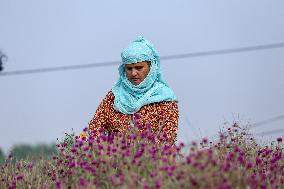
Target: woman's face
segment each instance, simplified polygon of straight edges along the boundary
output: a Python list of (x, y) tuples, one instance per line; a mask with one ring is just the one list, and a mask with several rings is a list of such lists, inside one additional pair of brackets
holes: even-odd
[(125, 64), (125, 69), (126, 75), (129, 81), (134, 85), (139, 85), (147, 76), (150, 70), (150, 62), (144, 61), (142, 62), (141, 62), (130, 64)]

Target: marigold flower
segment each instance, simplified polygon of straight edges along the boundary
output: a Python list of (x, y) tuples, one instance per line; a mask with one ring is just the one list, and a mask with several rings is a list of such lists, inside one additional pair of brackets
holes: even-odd
[(78, 136), (82, 139), (86, 139), (86, 135), (87, 136), (85, 133), (82, 133)]

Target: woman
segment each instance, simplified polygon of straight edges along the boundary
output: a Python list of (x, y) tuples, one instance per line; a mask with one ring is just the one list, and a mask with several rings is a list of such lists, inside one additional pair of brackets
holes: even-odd
[(89, 131), (91, 134), (93, 130), (102, 128), (109, 133), (116, 132), (122, 132), (127, 130), (133, 125), (134, 119), (143, 125), (150, 124), (152, 132), (163, 132), (166, 134), (170, 141), (176, 141), (179, 114), (177, 100), (174, 93), (162, 77), (160, 65), (160, 59), (158, 53), (150, 42), (142, 37), (140, 35), (136, 40), (129, 45), (121, 54), (122, 59), (122, 63), (119, 67), (119, 79), (117, 82), (108, 93), (99, 106), (93, 118), (89, 123)]

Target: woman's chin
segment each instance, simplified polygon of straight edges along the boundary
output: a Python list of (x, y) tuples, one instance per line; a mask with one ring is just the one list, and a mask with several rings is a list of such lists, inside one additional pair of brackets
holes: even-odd
[(141, 83), (140, 80), (133, 80), (130, 82), (134, 85), (139, 85)]
[(140, 82), (132, 82), (132, 84), (136, 86), (140, 84)]

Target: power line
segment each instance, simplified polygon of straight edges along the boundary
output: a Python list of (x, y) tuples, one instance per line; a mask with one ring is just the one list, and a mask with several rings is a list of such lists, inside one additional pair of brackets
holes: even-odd
[(272, 49), (278, 48), (282, 48), (284, 47), (284, 43), (273, 43), (275, 44), (270, 44), (254, 46), (243, 47), (227, 49), (216, 50), (200, 52), (192, 53), (180, 54), (176, 55), (172, 55), (161, 57), (161, 59), (169, 60), (174, 59), (178, 59), (196, 57), (206, 56), (217, 55), (228, 54), (244, 52), (254, 51)]
[[(279, 121), (284, 119), (284, 114), (282, 115), (277, 116), (261, 121), (251, 124), (248, 128), (249, 129), (261, 126), (274, 122)], [(278, 132), (280, 133), (283, 132), (284, 134), (284, 129), (279, 129), (277, 130), (272, 130), (256, 134), (257, 135), (265, 135), (274, 134)], [(214, 138), (218, 137), (218, 134), (215, 134), (209, 137), (210, 138)]]
[(58, 67), (43, 68), (35, 69), (24, 70), (5, 72), (1, 73), (0, 76), (4, 76), (19, 75), (30, 74), (48, 72), (65, 71), (72, 70), (83, 69), (97, 67), (103, 67), (115, 65), (119, 64), (119, 61), (112, 61), (108, 62), (103, 62), (87, 64), (79, 65), (64, 66)]
[[(163, 61), (170, 60), (179, 59), (190, 58), (206, 56), (219, 55), (237, 53), (253, 51), (265, 50), (270, 49), (282, 48), (284, 47), (284, 43), (275, 43), (271, 44), (262, 45), (254, 46), (242, 47), (236, 48), (226, 49), (207, 51), (191, 53), (180, 54), (164, 56), (161, 57), (161, 60), (165, 60)], [(24, 70), (14, 71), (4, 72), (0, 73), (0, 76), (4, 76), (21, 75), (27, 74), (42, 73), (47, 72), (66, 71), (71, 70), (84, 69), (98, 67), (105, 67), (110, 66), (117, 65), (121, 62), (119, 61), (110, 61), (106, 62), (100, 62), (87, 64), (79, 65), (64, 66), (58, 67), (43, 68), (35, 69)]]
[(279, 121), (284, 119), (284, 115), (278, 115), (280, 116), (276, 116), (262, 121), (258, 122), (255, 123), (250, 126), (250, 128), (253, 128), (265, 125), (269, 123)]
[(277, 130), (272, 130), (264, 132), (254, 134), (254, 136), (264, 136), (278, 134), (284, 134), (284, 129), (275, 129)]

